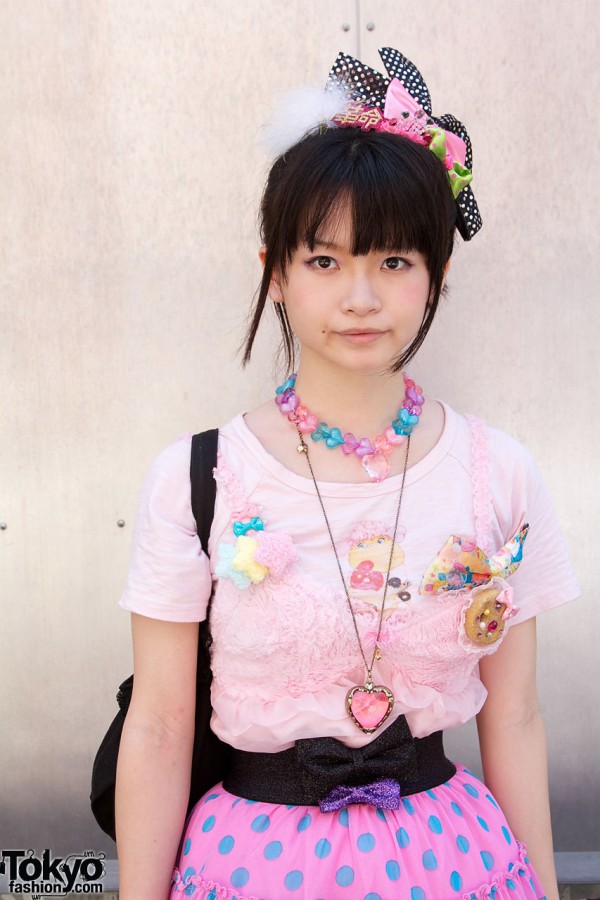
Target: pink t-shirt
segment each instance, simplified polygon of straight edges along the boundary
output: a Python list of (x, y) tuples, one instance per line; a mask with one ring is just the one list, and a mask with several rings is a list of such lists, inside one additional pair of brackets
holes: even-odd
[[(207, 557), (200, 548), (190, 503), (190, 438), (180, 439), (166, 449), (152, 465), (139, 500), (130, 573), (120, 604), (126, 610), (158, 619), (182, 622), (203, 621), (214, 584), (211, 610), (213, 731), (239, 749), (268, 752), (288, 748), (299, 738), (329, 735), (358, 747), (374, 738), (359, 731), (344, 710), (348, 688), (364, 682), (365, 674), (348, 605), (312, 479), (293, 474), (267, 453), (239, 415), (220, 430), (216, 504)], [(383, 656), (374, 666), (373, 681), (391, 688), (396, 702), (385, 727), (403, 712), (415, 738), (465, 722), (479, 711), (486, 697), (476, 664), (483, 653), (495, 652), (502, 640), (481, 648), (465, 634), (465, 612), (472, 597), (468, 588), (427, 596), (418, 592), (422, 577), (451, 534), (474, 540), (490, 555), (506, 544), (526, 521), (530, 527), (519, 569), (507, 578), (516, 612), (505, 628), (578, 596), (578, 589), (553, 509), (536, 465), (528, 451), (514, 439), (490, 427), (472, 425), (444, 404), (445, 426), (438, 444), (408, 471), (393, 553), (379, 645)], [(373, 653), (401, 482), (400, 474), (377, 484), (319, 483), (367, 659)]]

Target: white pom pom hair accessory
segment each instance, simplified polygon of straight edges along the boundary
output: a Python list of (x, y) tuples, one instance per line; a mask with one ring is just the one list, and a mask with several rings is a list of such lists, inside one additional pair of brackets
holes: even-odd
[(264, 126), (263, 143), (270, 155), (274, 158), (278, 157), (308, 134), (322, 129), (335, 127), (334, 117), (346, 113), (352, 99), (347, 87), (328, 83), (326, 89), (308, 86), (291, 89), (281, 94), (272, 111), (269, 122)]

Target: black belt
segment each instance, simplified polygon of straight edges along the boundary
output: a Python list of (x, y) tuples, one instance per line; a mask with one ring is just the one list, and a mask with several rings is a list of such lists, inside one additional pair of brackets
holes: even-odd
[(350, 749), (336, 739), (329, 737), (298, 740), (293, 747), (276, 753), (258, 753), (233, 750), (231, 769), (223, 783), (225, 789), (233, 794), (250, 800), (302, 806), (319, 805), (323, 811), (331, 811), (353, 803), (367, 802), (385, 808), (398, 808), (400, 797), (431, 789), (449, 780), (456, 772), (455, 765), (444, 755), (442, 731), (421, 739), (412, 738), (405, 716), (401, 716), (375, 739), (361, 748)]

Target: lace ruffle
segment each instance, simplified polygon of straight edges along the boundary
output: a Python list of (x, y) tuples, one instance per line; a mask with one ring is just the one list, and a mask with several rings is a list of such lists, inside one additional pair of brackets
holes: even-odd
[[(492, 880), (482, 885), (475, 891), (463, 893), (461, 900), (501, 900), (525, 897), (538, 898), (538, 892), (529, 859), (526, 854), (526, 848), (521, 843), (516, 841), (519, 852), (519, 860), (518, 864), (509, 863), (507, 871), (495, 874)], [(545, 900), (544, 896), (541, 900)]]
[(473, 503), (476, 531), (476, 539), (479, 546), (489, 555), (493, 552), (491, 536), (491, 495), (489, 485), (489, 458), (488, 443), (485, 424), (481, 419), (472, 415), (465, 415), (471, 431), (471, 445), (472, 449), (471, 472), (473, 491)]

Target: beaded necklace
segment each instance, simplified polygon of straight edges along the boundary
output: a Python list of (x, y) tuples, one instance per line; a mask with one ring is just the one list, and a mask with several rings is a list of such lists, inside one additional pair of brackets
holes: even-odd
[(317, 422), (317, 417), (301, 404), (295, 390), (297, 374), (293, 373), (283, 384), (277, 387), (275, 400), (280, 410), (297, 429), (302, 434), (309, 434), (314, 442), (325, 441), (326, 446), (333, 449), (340, 446), (345, 455), (355, 454), (361, 461), (365, 470), (372, 481), (379, 482), (386, 478), (390, 470), (390, 457), (394, 446), (400, 446), (418, 424), (424, 402), (423, 390), (403, 372), (405, 395), (396, 419), (372, 443), (366, 436), (358, 439), (350, 432), (342, 433), (338, 427), (329, 428), (326, 422)]

